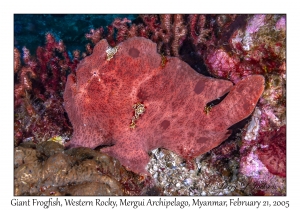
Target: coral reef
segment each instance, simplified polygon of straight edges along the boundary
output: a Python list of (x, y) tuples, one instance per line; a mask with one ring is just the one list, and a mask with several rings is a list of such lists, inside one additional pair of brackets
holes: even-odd
[[(284, 166), (285, 160), (276, 161), (272, 162), (278, 158), (279, 158), (277, 154), (274, 154), (275, 150), (272, 150), (275, 148), (270, 148), (265, 151), (261, 151), (261, 145), (254, 141), (249, 141), (243, 140), (242, 147), (241, 145), (240, 152), (241, 155), (240, 160), (240, 173), (244, 175), (248, 178), (250, 183), (254, 186), (259, 186), (255, 188), (257, 189), (251, 190), (253, 194), (257, 193), (259, 195), (284, 195), (286, 192), (286, 181), (285, 177), (278, 176), (271, 173), (266, 166), (272, 169), (274, 167), (279, 167), (274, 171), (278, 172), (276, 174), (284, 168), (286, 167)], [(284, 148), (279, 149), (280, 153), (279, 157), (284, 157), (283, 152)], [(260, 158), (262, 154), (263, 159)], [(280, 165), (277, 166), (278, 162)], [(265, 158), (269, 157), (269, 159)]]
[[(17, 151), (15, 157), (23, 167), (27, 158), (31, 158), (32, 154), (19, 152), (29, 149), (33, 153), (37, 152), (36, 157), (51, 168), (57, 164), (54, 160), (65, 157), (57, 156), (62, 150), (62, 146), (51, 146), (54, 141), (67, 145), (73, 129), (63, 106), (63, 96), (67, 75), (71, 73), (75, 75), (77, 66), (81, 59), (87, 56), (92, 58), (94, 47), (105, 38), (110, 46), (107, 56), (103, 56), (103, 63), (106, 58), (111, 66), (117, 59), (123, 48), (117, 48), (126, 40), (133, 37), (143, 37), (156, 43), (157, 51), (160, 56), (160, 70), (164, 71), (173, 59), (168, 56), (174, 56), (186, 62), (196, 71), (206, 76), (229, 80), (237, 85), (250, 75), (259, 74), (265, 78), (265, 89), (255, 108), (254, 113), (241, 122), (229, 128), (233, 132), (229, 139), (207, 153), (197, 157), (195, 162), (187, 160), (192, 158), (164, 149), (142, 149), (149, 152), (150, 158), (147, 168), (158, 187), (144, 189), (144, 184), (136, 184), (139, 176), (134, 176), (134, 182), (122, 182), (117, 178), (106, 179), (108, 186), (103, 177), (99, 183), (92, 180), (73, 183), (56, 188), (50, 186), (57, 181), (50, 178), (46, 185), (40, 185), (31, 180), (29, 185), (20, 181), (20, 177), (29, 173), (20, 170), (15, 176), (16, 184), (16, 194), (29, 195), (60, 195), (88, 195), (97, 194), (107, 195), (108, 190), (113, 190), (114, 194), (137, 195), (156, 195), (161, 193), (165, 195), (286, 195), (286, 54), (286, 18), (285, 14), (249, 15), (211, 14), (111, 15), (78, 15), (51, 14), (47, 15), (14, 15), (14, 75), (15, 87), (14, 138)], [(146, 91), (139, 94), (142, 100), (131, 101), (127, 109), (129, 118), (124, 122), (132, 134), (141, 128), (149, 115), (150, 108), (144, 99)], [(219, 99), (199, 106), (200, 112), (206, 117), (210, 117), (216, 110), (217, 104), (225, 98)], [(96, 150), (74, 148), (75, 150), (65, 150), (67, 156), (84, 153), (94, 160)], [(104, 151), (109, 149), (114, 144), (112, 132), (104, 136), (107, 141), (99, 147)], [(115, 107), (116, 114), (125, 101), (113, 101), (113, 103), (107, 102), (103, 113)], [(153, 125), (166, 116), (168, 100), (157, 108), (163, 111), (162, 117), (153, 116)], [(104, 71), (103, 83), (114, 83), (112, 75)], [(110, 130), (114, 125), (116, 118), (112, 118), (103, 130)], [(194, 107), (188, 107), (182, 113), (189, 113), (186, 118), (193, 114)], [(115, 85), (109, 95), (113, 98), (117, 96)], [(128, 148), (135, 147), (139, 139), (133, 139)], [(89, 129), (103, 129), (97, 123)], [(182, 130), (196, 125), (182, 124)], [(177, 68), (173, 69), (168, 78), (174, 77)], [(28, 166), (33, 170), (36, 166), (41, 171), (40, 164)], [(96, 74), (91, 80), (87, 80), (88, 84), (95, 82)], [(181, 78), (175, 86), (185, 83)], [(179, 138), (183, 139), (181, 134), (188, 131), (178, 132)], [(145, 134), (141, 140), (145, 139), (151, 135)], [(43, 46), (45, 33), (47, 44)], [(92, 98), (99, 97), (100, 90)], [(132, 67), (127, 73), (133, 75)], [(30, 186), (41, 187), (39, 191)], [(122, 73), (124, 65), (117, 71)], [(133, 83), (137, 86), (143, 80)], [(159, 87), (156, 82), (152, 89)], [(115, 160), (106, 164), (114, 165)], [(22, 153), (22, 162), (18, 157)], [(100, 111), (94, 107), (92, 111)], [(166, 122), (161, 126), (168, 126)], [(78, 82), (75, 76), (74, 83)], [(122, 61), (126, 64), (128, 59)], [(75, 171), (76, 166), (71, 165)]]
[[(157, 43), (158, 45), (158, 51), (162, 50), (166, 55), (173, 55), (178, 56), (180, 47), (187, 34), (187, 28), (185, 22), (185, 16), (177, 14), (178, 15), (140, 15), (140, 21), (138, 24), (134, 23), (126, 18), (122, 19), (118, 18), (114, 20), (112, 24), (107, 27), (108, 31), (107, 33), (103, 33), (104, 29), (102, 27), (98, 29), (92, 29), (91, 33), (86, 35), (95, 45), (95, 40), (101, 40), (98, 38), (106, 38), (110, 46), (115, 46), (119, 43), (129, 38), (138, 36), (148, 38)], [(93, 31), (101, 31), (101, 33), (93, 33)], [(117, 31), (116, 36), (114, 36), (115, 31)]]
[[(93, 44), (96, 44), (96, 40), (107, 39), (110, 46), (115, 46), (119, 43), (129, 38), (138, 36), (147, 38), (158, 44), (157, 45), (157, 51), (162, 54), (166, 55), (179, 57), (188, 63), (197, 71), (205, 72), (203, 62), (203, 57), (207, 52), (209, 48), (214, 48), (218, 46), (226, 45), (233, 31), (244, 26), (247, 22), (249, 15), (223, 15), (203, 15), (193, 14), (189, 15), (179, 14), (164, 14), (158, 15), (148, 14), (146, 15), (139, 15), (138, 19), (132, 20), (117, 18), (111, 25), (107, 26), (107, 29), (102, 27), (92, 29), (90, 33), (85, 35), (91, 40)], [(115, 31), (117, 35), (113, 35)]]
[(250, 178), (252, 183), (255, 185), (264, 186), (269, 186), (264, 189), (259, 191), (259, 195), (282, 195), (285, 190), (286, 182), (285, 178), (286, 174), (286, 143), (285, 96), (285, 79), (282, 78), (283, 75), (270, 75), (267, 78), (267, 86), (261, 99), (256, 108), (251, 120), (242, 133), (242, 142), (240, 150), (241, 159), (240, 160), (240, 172)]
[(132, 173), (125, 170), (118, 161), (98, 151), (86, 148), (75, 148), (68, 150), (64, 150), (63, 146), (53, 141), (48, 141), (36, 144), (30, 142), (24, 143), (15, 148), (15, 154), (14, 171), (15, 179), (14, 183), (15, 187), (14, 195), (104, 195), (146, 195), (152, 188), (151, 180)]
[(286, 55), (285, 54), (286, 49), (285, 28), (285, 16), (275, 15), (254, 15), (249, 20), (244, 28), (237, 28), (232, 34), (228, 42), (228, 47), (224, 47), (223, 45), (211, 47), (204, 55), (206, 66), (211, 74), (219, 78), (229, 79), (235, 83), (248, 75), (257, 74), (265, 75), (270, 74), (285, 74), (286, 69), (285, 64)]
[(241, 157), (240, 163), (241, 173), (247, 176), (251, 179), (253, 184), (258, 185), (273, 186), (259, 192), (260, 195), (281, 195), (285, 188), (286, 164), (286, 78), (285, 73), (280, 74), (276, 73), (270, 73), (265, 76), (266, 80), (266, 85), (265, 90), (260, 99), (251, 120), (242, 133), (242, 145), (240, 149)]
[[(178, 58), (166, 57), (167, 61), (165, 67), (161, 66), (161, 57), (156, 51), (156, 44), (144, 38), (135, 38), (126, 40), (117, 46), (118, 50), (111, 60), (107, 60), (107, 50), (109, 46), (106, 40), (100, 41), (95, 47), (92, 55), (84, 59), (79, 65), (75, 75), (69, 75), (64, 94), (65, 107), (74, 129), (74, 132), (69, 146), (83, 146), (93, 148), (100, 146), (106, 146), (102, 151), (120, 160), (122, 164), (137, 173), (146, 174), (145, 167), (149, 160), (147, 152), (158, 147), (170, 149), (189, 161), (215, 147), (228, 138), (231, 132), (226, 130), (232, 125), (249, 116), (253, 110), (264, 88), (264, 78), (260, 76), (252, 76), (246, 78), (233, 87), (231, 82), (211, 78), (200, 75)], [(139, 102), (144, 104), (146, 111), (139, 112), (142, 116), (136, 121), (136, 128), (132, 128), (130, 124), (132, 117), (132, 106)], [(207, 103), (223, 95), (230, 92), (221, 103), (204, 112)]]
[(258, 141), (260, 146), (257, 151), (258, 155), (259, 158), (262, 162), (268, 169), (270, 173), (284, 177), (286, 176), (286, 126), (283, 126), (277, 130), (268, 132), (261, 132), (259, 135), (259, 141)]
[[(105, 33), (103, 27), (93, 30), (102, 32), (93, 34), (86, 35), (95, 43), (103, 38), (107, 39), (110, 45), (114, 46), (128, 38), (139, 36), (150, 39), (157, 44), (157, 51), (165, 55), (174, 56), (179, 57), (191, 65), (195, 70), (206, 73), (206, 68), (211, 75), (221, 78), (230, 80), (235, 83), (248, 75), (259, 74), (266, 75), (270, 73), (274, 73), (281, 74), (285, 72), (285, 51), (286, 42), (285, 38), (286, 24), (286, 19), (284, 15), (196, 15), (173, 15), (167, 14), (163, 15), (147, 15), (140, 15), (137, 20), (131, 21), (125, 18), (121, 19), (117, 18), (112, 24), (108, 26), (108, 31)], [(116, 37), (112, 34), (117, 31)]]
[[(161, 189), (163, 195), (174, 196), (183, 195), (200, 196), (225, 195), (234, 196), (257, 195), (286, 195), (285, 179), (274, 176), (264, 177), (270, 179), (254, 179), (241, 173), (239, 167), (240, 158), (239, 153), (239, 148), (236, 144), (236, 141), (227, 141), (223, 144), (207, 153), (196, 158), (196, 168), (193, 170), (189, 170), (185, 161), (177, 155), (168, 150), (162, 149), (156, 149), (151, 152), (151, 158), (147, 168), (160, 189)], [(221, 151), (228, 147), (231, 148), (229, 157), (223, 156)]]
[(15, 47), (14, 52), (14, 67), (15, 85), (14, 92), (15, 118), (14, 122), (15, 142), (16, 146), (22, 141), (29, 141), (38, 142), (45, 141), (55, 136), (63, 136), (66, 140), (73, 130), (63, 107), (63, 94), (66, 82), (66, 77), (68, 73), (74, 73), (79, 60), (79, 53), (75, 50), (72, 61), (69, 56), (62, 41), (56, 41), (51, 33), (46, 34), (46, 46), (37, 48), (36, 58), (32, 56), (27, 48), (23, 46), (23, 51), (22, 55)]
[[(223, 20), (228, 19), (226, 24), (219, 24), (213, 26), (214, 36), (208, 41), (204, 42), (206, 47), (201, 49), (197, 47), (198, 52), (204, 59), (205, 66), (210, 74), (219, 78), (227, 79), (235, 83), (237, 83), (248, 75), (259, 74), (264, 76), (266, 80), (265, 90), (249, 123), (242, 132), (241, 161), (241, 173), (251, 178), (253, 184), (260, 185), (264, 183), (269, 186), (276, 186), (277, 184), (278, 189), (283, 189), (285, 185), (285, 180), (279, 177), (285, 177), (286, 163), (286, 130), (284, 129), (286, 122), (286, 33), (286, 19), (285, 15), (270, 15), (259, 14), (248, 16), (241, 16), (221, 18), (223, 16), (217, 16)], [(270, 194), (277, 195), (276, 187), (273, 189), (268, 189), (261, 192), (263, 194)], [(218, 35), (217, 31), (221, 31)]]

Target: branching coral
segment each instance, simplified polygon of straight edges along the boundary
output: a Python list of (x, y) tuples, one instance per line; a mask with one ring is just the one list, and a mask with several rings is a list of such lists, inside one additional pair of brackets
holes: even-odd
[(72, 61), (69, 56), (62, 41), (57, 42), (54, 38), (52, 34), (48, 33), (46, 36), (46, 46), (37, 48), (36, 58), (30, 54), (29, 50), (25, 47), (23, 47), (22, 61), (20, 52), (15, 47), (14, 52), (15, 91), (14, 89), (15, 107), (15, 144), (17, 145), (22, 141), (30, 140), (36, 142), (44, 141), (56, 135), (62, 135), (69, 136), (72, 130), (65, 113), (63, 106), (62, 94), (65, 87), (67, 72), (75, 73), (75, 69), (79, 61), (79, 55), (78, 51), (74, 52), (74, 57)]
[[(212, 32), (212, 27), (208, 26), (206, 19), (204, 15), (190, 15), (190, 16), (179, 14), (172, 15), (170, 14), (162, 14), (160, 15), (140, 15), (140, 22), (131, 24), (131, 21), (125, 18), (121, 19), (117, 18), (112, 24), (107, 27), (107, 33), (103, 33), (103, 28), (92, 30), (89, 34), (85, 35), (95, 44), (95, 40), (99, 40), (99, 31), (101, 31), (101, 37), (106, 39), (111, 46), (115, 46), (128, 38), (138, 36), (147, 38), (157, 43), (158, 52), (168, 55), (179, 56), (181, 47), (183, 44), (184, 40), (189, 39), (196, 45), (200, 43), (205, 43), (209, 38), (208, 34)], [(116, 36), (114, 35), (116, 30)]]
[(206, 16), (204, 15), (191, 15), (189, 16), (190, 22), (190, 26), (189, 24), (190, 29), (191, 37), (193, 41), (194, 45), (198, 45), (199, 43), (203, 43), (206, 41), (206, 37), (211, 33), (212, 29), (207, 29), (205, 28), (206, 20)]

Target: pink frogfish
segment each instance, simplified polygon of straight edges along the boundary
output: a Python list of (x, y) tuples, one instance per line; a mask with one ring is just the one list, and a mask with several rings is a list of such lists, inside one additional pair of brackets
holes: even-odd
[[(148, 174), (145, 168), (149, 160), (148, 152), (156, 148), (164, 148), (172, 151), (189, 161), (219, 145), (228, 138), (231, 132), (228, 128), (232, 125), (242, 120), (251, 114), (264, 89), (264, 77), (260, 75), (249, 76), (234, 85), (229, 81), (204, 76), (196, 72), (186, 63), (176, 57), (166, 57), (157, 53), (156, 43), (142, 37), (135, 37), (122, 42), (116, 48), (111, 48), (105, 39), (101, 40), (94, 48), (93, 53), (82, 60), (77, 68), (76, 76), (72, 74), (68, 76), (67, 82), (64, 94), (64, 105), (74, 130), (70, 143), (71, 147), (84, 147), (95, 148), (102, 145), (101, 151), (119, 160), (127, 169), (142, 175)], [(229, 93), (219, 104), (208, 108), (208, 103), (226, 94)]]

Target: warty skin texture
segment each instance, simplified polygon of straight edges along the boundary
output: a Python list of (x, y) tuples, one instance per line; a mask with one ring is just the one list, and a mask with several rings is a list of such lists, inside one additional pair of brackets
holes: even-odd
[[(140, 174), (148, 174), (145, 167), (149, 161), (148, 151), (157, 148), (165, 148), (173, 151), (188, 160), (192, 160), (196, 157), (212, 149), (228, 138), (231, 132), (227, 129), (232, 125), (249, 116), (252, 112), (258, 100), (264, 89), (264, 77), (257, 75), (249, 76), (235, 85), (229, 81), (203, 76), (196, 72), (186, 63), (175, 57), (168, 57), (164, 67), (160, 64), (163, 57), (156, 52), (156, 44), (146, 38), (134, 37), (119, 44), (117, 53), (107, 62), (106, 57), (106, 51), (109, 46), (106, 40), (101, 40), (95, 47), (92, 55), (85, 58), (78, 66), (76, 76), (72, 74), (68, 76), (64, 97), (65, 107), (74, 129), (74, 133), (70, 142), (71, 148), (80, 146), (94, 148), (98, 146), (108, 146), (100, 150), (118, 159), (126, 167), (130, 170)], [(129, 126), (134, 115), (133, 105), (139, 102), (146, 106), (146, 110), (136, 121), (136, 127), (133, 129)], [(208, 113), (203, 112), (206, 104), (222, 96), (229, 92), (221, 103), (213, 107)]]

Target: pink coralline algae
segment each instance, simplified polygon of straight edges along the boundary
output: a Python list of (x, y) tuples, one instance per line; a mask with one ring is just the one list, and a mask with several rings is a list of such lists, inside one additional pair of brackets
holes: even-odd
[(250, 21), (248, 23), (246, 29), (246, 34), (251, 34), (257, 32), (260, 28), (261, 27), (265, 24), (265, 19), (266, 15), (262, 14), (258, 14), (260, 15), (254, 15)]
[[(248, 127), (246, 136), (243, 140), (240, 150), (241, 157), (240, 162), (240, 172), (250, 178), (251, 182), (256, 186), (259, 186), (256, 193), (264, 195), (281, 195), (286, 193), (284, 193), (286, 186), (286, 124), (277, 129), (267, 131), (263, 131), (264, 124), (260, 123), (259, 125), (260, 117), (263, 113), (257, 108), (256, 108), (252, 118), (251, 124), (256, 124), (257, 128), (250, 128)], [(249, 131), (255, 131), (249, 136)], [(269, 187), (262, 187), (267, 186)]]
[(286, 176), (286, 126), (282, 126), (280, 129), (273, 131), (265, 132), (261, 132), (259, 136), (259, 140), (260, 146), (257, 152), (260, 159), (268, 169), (270, 173), (284, 177)]
[[(69, 144), (72, 148), (81, 146), (93, 148), (101, 146), (101, 151), (118, 159), (127, 169), (140, 174), (148, 174), (145, 167), (149, 161), (148, 151), (158, 148), (165, 148), (173, 151), (189, 161), (215, 147), (228, 138), (231, 133), (229, 127), (247, 117), (251, 114), (264, 89), (264, 77), (259, 75), (253, 75), (245, 78), (239, 82), (235, 86), (229, 81), (207, 77), (199, 74), (184, 62), (177, 58), (158, 55), (155, 44), (151, 40), (140, 37), (135, 37), (120, 43), (116, 48), (110, 48), (106, 40), (102, 40), (95, 46), (91, 55), (86, 57), (78, 66), (76, 73), (68, 76), (64, 97), (64, 105), (73, 126), (74, 132)], [(222, 102), (208, 109), (208, 103), (222, 96), (229, 93)], [(138, 107), (142, 108), (142, 114), (135, 117)], [(107, 50), (116, 52), (113, 56), (107, 56)]]
[(209, 72), (216, 77), (224, 79), (228, 79), (233, 82), (236, 83), (249, 75), (258, 74), (262, 75), (275, 74), (285, 74), (286, 69), (285, 64), (286, 56), (285, 52), (286, 40), (286, 27), (285, 23), (286, 21), (285, 16), (273, 15), (254, 15), (248, 20), (246, 25), (233, 31), (229, 39), (219, 45), (209, 47), (209, 50), (205, 51), (204, 59)]

